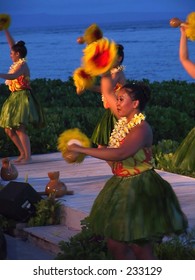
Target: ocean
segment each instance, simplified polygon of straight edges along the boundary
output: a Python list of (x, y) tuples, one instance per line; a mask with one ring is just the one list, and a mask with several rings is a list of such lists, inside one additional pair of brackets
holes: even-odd
[[(128, 79), (139, 80), (146, 79), (152, 82), (156, 81), (160, 82), (164, 81), (175, 80), (193, 82), (193, 79), (188, 75), (180, 64), (178, 55), (179, 47), (180, 29), (169, 27), (169, 21), (149, 21), (110, 23), (106, 23), (99, 25), (103, 32), (104, 36), (124, 46), (125, 56), (123, 64), (125, 67), (125, 74)], [(31, 79), (39, 78), (68, 80), (76, 68), (80, 67), (81, 63), (82, 51), (86, 45), (79, 45), (76, 41), (79, 36), (83, 35), (86, 26), (75, 25), (65, 26), (57, 26), (22, 28), (16, 28), (10, 31), (16, 41), (22, 40), (25, 41), (28, 51), (27, 59), (31, 72)], [(9, 69), (11, 62), (9, 55), (9, 49), (3, 32), (0, 32), (0, 73), (6, 73)], [(189, 50), (191, 59), (195, 61), (195, 42), (189, 42)], [(1, 78), (0, 83), (4, 82)]]

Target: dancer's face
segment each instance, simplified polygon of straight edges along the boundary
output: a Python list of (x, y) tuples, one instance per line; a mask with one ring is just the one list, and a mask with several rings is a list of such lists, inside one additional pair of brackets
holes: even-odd
[(18, 61), (20, 57), (19, 52), (16, 52), (12, 50), (10, 52), (10, 56), (13, 62), (14, 62)]
[(139, 101), (137, 100), (135, 100), (133, 101), (130, 96), (126, 93), (124, 89), (122, 89), (118, 92), (117, 97), (117, 110), (120, 117), (127, 117), (129, 119), (134, 116), (135, 112), (136, 114), (138, 110)]

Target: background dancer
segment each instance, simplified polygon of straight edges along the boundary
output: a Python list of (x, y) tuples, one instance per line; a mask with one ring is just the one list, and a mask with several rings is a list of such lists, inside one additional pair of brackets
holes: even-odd
[(26, 164), (31, 162), (31, 146), (29, 137), (27, 133), (27, 127), (30, 123), (36, 127), (42, 127), (44, 124), (44, 116), (40, 105), (32, 91), (30, 84), (30, 71), (26, 61), (27, 50), (24, 41), (15, 42), (10, 33), (8, 29), (4, 30), (10, 49), (10, 56), (13, 62), (11, 66), (8, 74), (0, 73), (0, 77), (6, 80), (5, 84), (9, 87), (10, 95), (4, 103), (2, 107), (0, 118), (0, 126), (4, 128), (6, 133), (18, 149), (19, 153), (19, 157), (15, 161), (15, 163), (22, 164)]

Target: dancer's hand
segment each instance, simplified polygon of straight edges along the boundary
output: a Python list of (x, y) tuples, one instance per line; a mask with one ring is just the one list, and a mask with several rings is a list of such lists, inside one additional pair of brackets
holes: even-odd
[(79, 145), (74, 143), (70, 145), (68, 145), (67, 150), (69, 152), (71, 152), (80, 153), (80, 149), (83, 148)]

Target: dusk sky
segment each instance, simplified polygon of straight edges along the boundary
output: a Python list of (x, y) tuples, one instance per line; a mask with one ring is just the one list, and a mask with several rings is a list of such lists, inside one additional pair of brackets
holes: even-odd
[(93, 13), (128, 12), (169, 12), (180, 12), (184, 11), (188, 12), (195, 9), (195, 4), (194, 0), (128, 0), (124, 1), (116, 0), (6, 0), (1, 2), (0, 7), (2, 12), (6, 12), (14, 14), (17, 13), (23, 14), (24, 13), (46, 13), (55, 14), (53, 13), (62, 14), (84, 14)]
[[(34, 15), (35, 22), (39, 15), (47, 15), (46, 20), (51, 19), (51, 15), (58, 15), (64, 18), (64, 22), (66, 14), (68, 16), (66, 22), (75, 21), (86, 20), (86, 15), (93, 16), (98, 15), (101, 19), (114, 21), (121, 20), (123, 12), (129, 21), (131, 19), (133, 20), (136, 14), (136, 20), (140, 15), (140, 19), (158, 19), (158, 17), (162, 17), (166, 18), (183, 16), (184, 18), (189, 13), (195, 10), (195, 0), (128, 0), (124, 1), (118, 0), (5, 0), (1, 0), (0, 7), (0, 13), (6, 13), (10, 14), (14, 22), (19, 23), (32, 21), (32, 17), (30, 16), (28, 21), (28, 15)], [(71, 19), (70, 15), (74, 16)]]

